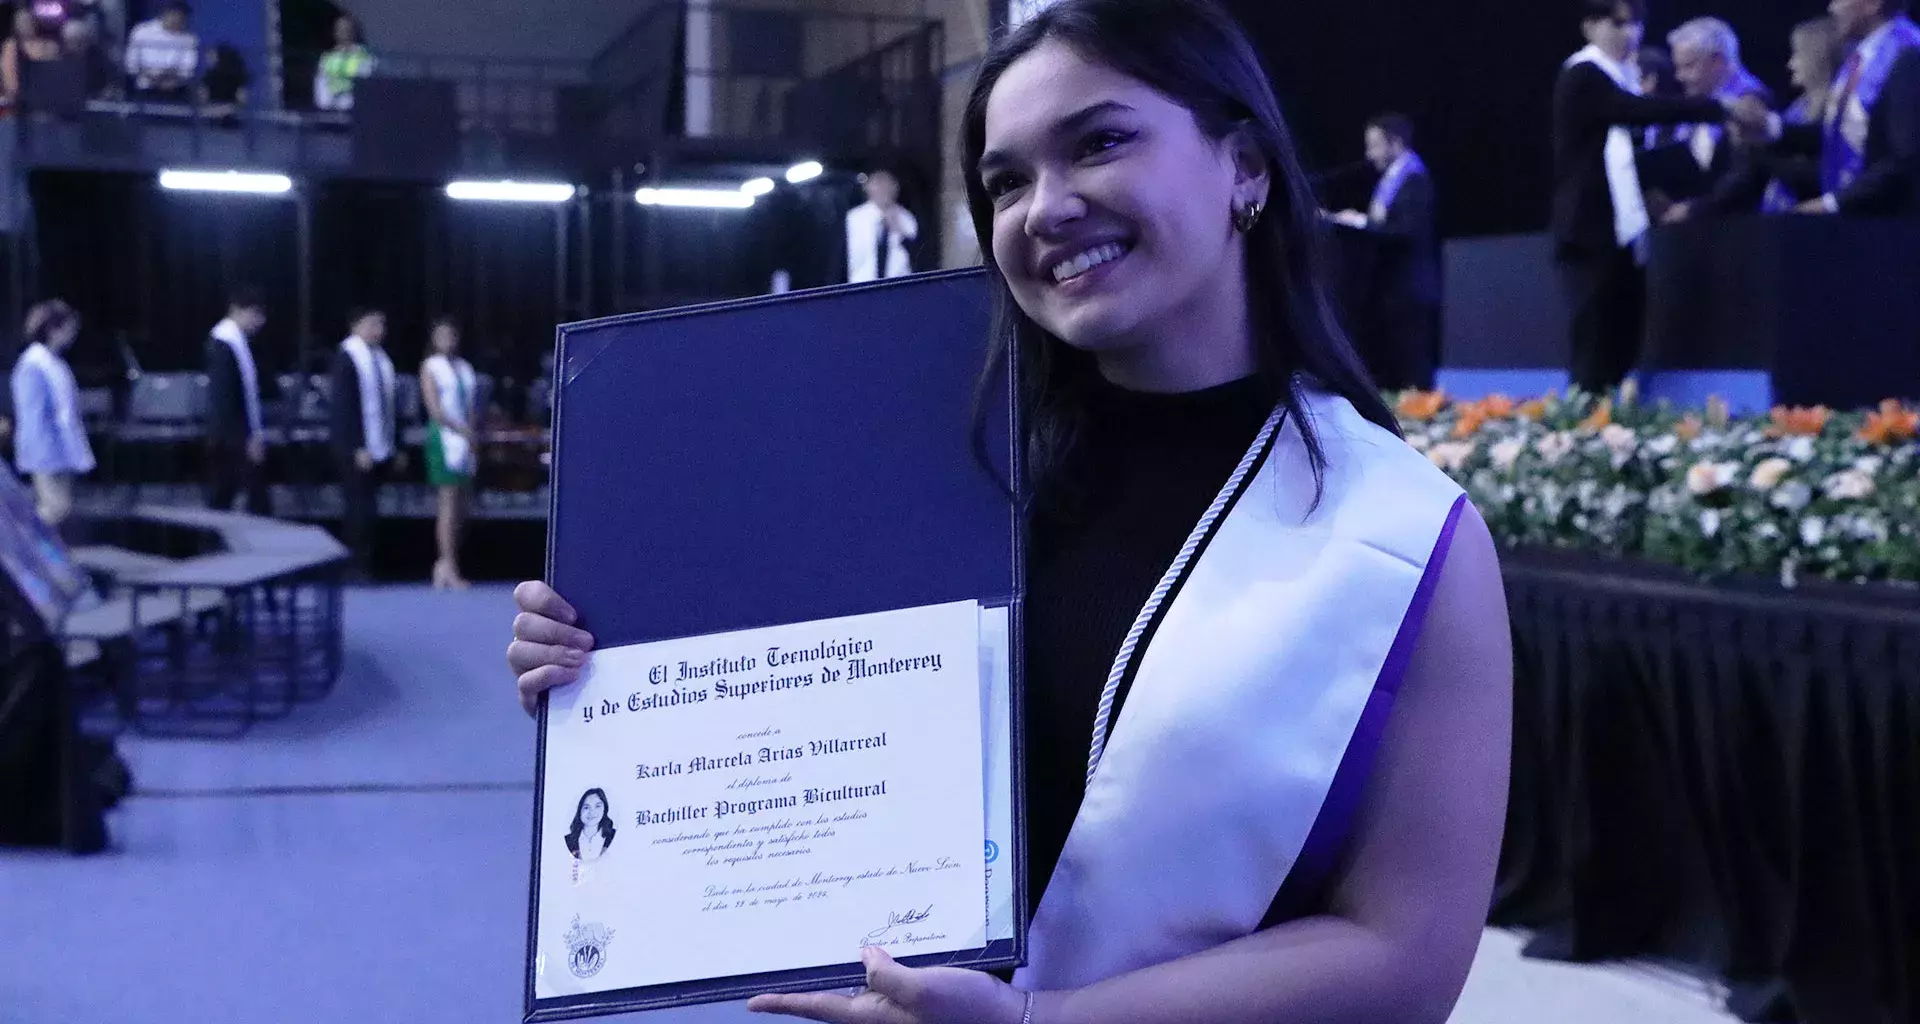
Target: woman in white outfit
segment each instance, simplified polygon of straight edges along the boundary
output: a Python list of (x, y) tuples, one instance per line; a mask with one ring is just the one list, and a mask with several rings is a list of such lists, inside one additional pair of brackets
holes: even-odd
[(39, 516), (55, 527), (71, 512), (74, 477), (90, 472), (96, 465), (79, 411), (77, 382), (62, 354), (72, 345), (80, 330), (80, 317), (72, 307), (58, 299), (39, 303), (30, 310), (24, 324), (25, 345), (10, 379), (16, 419), (15, 459), (18, 470), (33, 479)]
[(460, 572), (458, 561), (460, 536), (464, 523), (469, 493), (477, 466), (476, 395), (477, 376), (472, 366), (458, 355), (461, 334), (451, 318), (442, 317), (433, 324), (430, 353), (420, 371), (421, 391), (429, 417), (425, 453), (428, 481), (439, 490), (436, 536), (439, 554), (431, 578), (436, 589), (464, 589), (469, 585)]

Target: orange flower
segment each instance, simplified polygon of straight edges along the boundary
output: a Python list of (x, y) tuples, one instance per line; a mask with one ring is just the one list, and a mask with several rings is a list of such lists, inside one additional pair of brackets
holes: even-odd
[(1437, 390), (1429, 392), (1414, 390), (1403, 394), (1398, 403), (1398, 413), (1403, 417), (1418, 421), (1430, 420), (1440, 412), (1447, 404), (1447, 397), (1443, 391)]
[(1478, 433), (1488, 419), (1488, 415), (1480, 403), (1475, 403), (1464, 407), (1452, 433), (1455, 438), (1464, 439), (1469, 438)]
[(1890, 399), (1881, 403), (1878, 411), (1869, 413), (1857, 436), (1868, 443), (1880, 445), (1890, 445), (1915, 439), (1920, 432), (1920, 412), (1907, 409), (1898, 401)]
[(1478, 404), (1481, 412), (1489, 419), (1503, 419), (1513, 414), (1516, 404), (1504, 394), (1495, 394), (1482, 399)]
[(1771, 426), (1766, 430), (1767, 437), (1776, 438), (1795, 436), (1817, 437), (1824, 431), (1831, 414), (1825, 406), (1810, 408), (1798, 407), (1794, 408), (1776, 407), (1771, 411)]
[(1683, 442), (1690, 442), (1700, 436), (1705, 424), (1699, 416), (1689, 413), (1674, 428), (1675, 435)]
[(1612, 404), (1611, 399), (1603, 399), (1584, 420), (1579, 423), (1576, 429), (1586, 431), (1598, 431), (1612, 423)]
[(1535, 399), (1526, 402), (1517, 407), (1516, 413), (1519, 417), (1531, 422), (1538, 422), (1546, 417), (1547, 409), (1547, 402), (1543, 399)]

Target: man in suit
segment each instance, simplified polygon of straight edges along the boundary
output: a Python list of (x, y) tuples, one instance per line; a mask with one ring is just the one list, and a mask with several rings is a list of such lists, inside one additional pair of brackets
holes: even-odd
[(864, 177), (863, 186), (867, 201), (849, 211), (845, 218), (845, 230), (848, 249), (848, 282), (858, 283), (908, 275), (914, 272), (913, 262), (918, 236), (917, 219), (899, 201), (900, 186), (898, 178), (888, 169), (875, 169)]
[(1645, 27), (1641, 0), (1581, 0), (1582, 28), (1589, 45), (1566, 61), (1555, 88), (1553, 100), (1554, 178), (1552, 224), (1558, 266), (1571, 320), (1571, 375), (1577, 386), (1601, 393), (1619, 384), (1637, 361), (1643, 329), (1645, 289), (1643, 243), (1651, 222), (1638, 174), (1633, 127), (1724, 121), (1725, 103), (1706, 97), (1643, 97), (1632, 61)]
[(1831, 94), (1824, 121), (1793, 126), (1755, 102), (1743, 102), (1738, 109), (1740, 123), (1784, 152), (1819, 153), (1824, 194), (1802, 202), (1796, 209), (1800, 213), (1869, 216), (1904, 216), (1920, 213), (1920, 29), (1910, 17), (1911, 0), (1832, 0), (1828, 9), (1846, 38), (1860, 40), (1844, 62)]
[(1392, 235), (1402, 243), (1393, 254), (1392, 271), (1375, 310), (1377, 350), (1368, 361), (1378, 384), (1389, 389), (1431, 388), (1438, 363), (1440, 280), (1436, 219), (1436, 192), (1430, 173), (1414, 149), (1411, 119), (1389, 112), (1370, 119), (1365, 130), (1365, 159), (1381, 174), (1367, 211), (1345, 210), (1333, 215), (1333, 220), (1349, 227)]
[(267, 452), (257, 368), (250, 343), (267, 321), (265, 304), (258, 290), (242, 286), (231, 293), (226, 317), (213, 328), (205, 344), (205, 365), (209, 380), (208, 437), (208, 507), (221, 511), (232, 511), (236, 498), (244, 495), (246, 512), (263, 516), (271, 513), (262, 468)]
[(337, 350), (331, 367), (330, 402), (330, 440), (344, 498), (342, 538), (351, 552), (355, 576), (369, 578), (373, 565), (373, 528), (376, 520), (378, 487), (389, 464), (398, 464), (394, 366), (383, 346), (386, 333), (386, 317), (380, 310), (361, 308), (349, 314), (350, 333)]
[[(1697, 18), (1682, 25), (1668, 35), (1675, 77), (1686, 97), (1716, 99), (1724, 105), (1751, 95), (1770, 105), (1772, 93), (1742, 63), (1739, 37), (1727, 23), (1717, 18)], [(1711, 193), (1736, 165), (1736, 148), (1728, 131), (1719, 120), (1682, 127), (1672, 145), (1649, 154), (1641, 160), (1644, 187), (1658, 190), (1669, 200), (1688, 201)]]

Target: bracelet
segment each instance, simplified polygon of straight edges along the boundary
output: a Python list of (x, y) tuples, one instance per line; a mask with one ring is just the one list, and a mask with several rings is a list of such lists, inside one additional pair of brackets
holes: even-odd
[(1035, 999), (1035, 992), (1029, 991), (1024, 994), (1024, 1004), (1020, 1024), (1033, 1024), (1033, 1018)]

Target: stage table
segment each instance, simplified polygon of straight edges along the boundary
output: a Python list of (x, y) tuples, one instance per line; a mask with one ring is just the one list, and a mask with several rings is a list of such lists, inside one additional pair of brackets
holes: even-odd
[(1729, 984), (1729, 1008), (1747, 1020), (1800, 1020), (1810, 1024), (1912, 1024), (1920, 1010), (1920, 674), (1920, 592), (1884, 586), (1813, 583), (1792, 591), (1761, 581), (1707, 585), (1665, 568), (1621, 564), (1569, 553), (1509, 552), (1504, 558), (1515, 640), (1516, 681), (1513, 776), (1506, 838), (1492, 918), (1494, 923), (1535, 929), (1528, 955), (1578, 961), (1653, 955), (1687, 962)]

